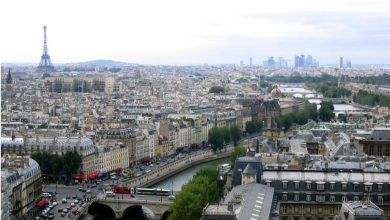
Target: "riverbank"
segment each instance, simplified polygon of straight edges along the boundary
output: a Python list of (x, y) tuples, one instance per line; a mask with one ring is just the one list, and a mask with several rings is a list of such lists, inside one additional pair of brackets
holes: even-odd
[(234, 147), (230, 146), (221, 152), (217, 152), (215, 153), (211, 150), (200, 152), (196, 154), (188, 156), (185, 158), (176, 161), (159, 168), (143, 176), (135, 178), (131, 180), (125, 181), (123, 183), (132, 187), (148, 187), (153, 185), (164, 180), (193, 166), (210, 161), (216, 160), (224, 158), (229, 157), (234, 148)]

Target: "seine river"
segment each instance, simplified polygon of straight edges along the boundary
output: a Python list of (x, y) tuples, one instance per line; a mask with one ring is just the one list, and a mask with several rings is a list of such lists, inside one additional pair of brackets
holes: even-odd
[(216, 167), (218, 164), (227, 163), (228, 163), (229, 159), (228, 158), (224, 158), (224, 159), (217, 160), (201, 164), (194, 166), (163, 181), (151, 187), (152, 188), (159, 188), (171, 190), (173, 189), (174, 192), (180, 191), (182, 186), (190, 180), (196, 173), (200, 168), (210, 166)]
[[(221, 159), (212, 161), (194, 166), (179, 173), (161, 182), (156, 184), (149, 188), (159, 188), (171, 190), (173, 189), (174, 192), (180, 191), (183, 185), (187, 183), (196, 173), (199, 169), (203, 167), (212, 166), (216, 168), (218, 164), (227, 163), (229, 162), (229, 158), (223, 158), (225, 159)], [(132, 218), (132, 220), (140, 220), (142, 219), (151, 220), (154, 218), (150, 218), (147, 217), (143, 218)], [(114, 220), (116, 219), (108, 218), (96, 218), (99, 220)], [(145, 215), (149, 215), (149, 210), (145, 209), (143, 209), (143, 211)]]

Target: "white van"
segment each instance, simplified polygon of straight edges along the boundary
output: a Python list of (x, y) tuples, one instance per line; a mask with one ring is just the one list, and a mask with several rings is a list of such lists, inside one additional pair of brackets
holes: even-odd
[(40, 195), (45, 198), (49, 198), (53, 196), (49, 193), (45, 192)]
[(106, 191), (105, 193), (107, 197), (115, 197), (115, 193), (111, 191)]

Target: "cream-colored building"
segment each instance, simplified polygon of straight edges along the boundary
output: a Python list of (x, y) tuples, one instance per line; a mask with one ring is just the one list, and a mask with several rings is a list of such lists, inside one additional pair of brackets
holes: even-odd
[(115, 170), (129, 167), (129, 156), (128, 149), (123, 143), (115, 141), (106, 141), (98, 143), (100, 144), (95, 148), (97, 148), (97, 152), (95, 158), (95, 162), (97, 169), (97, 170), (107, 172), (113, 171)]

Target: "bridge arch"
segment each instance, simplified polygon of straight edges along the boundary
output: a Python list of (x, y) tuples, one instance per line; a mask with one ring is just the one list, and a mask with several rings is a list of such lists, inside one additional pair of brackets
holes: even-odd
[[(121, 218), (122, 219), (127, 219), (131, 217), (133, 218), (142, 219), (144, 218), (144, 213), (143, 208), (142, 210), (143, 205), (132, 205), (128, 207), (123, 211)], [(149, 207), (148, 209), (150, 210)]]
[(93, 219), (99, 219), (100, 217), (105, 218), (115, 218), (116, 216), (114, 211), (111, 207), (107, 205), (95, 202), (91, 204), (88, 209), (88, 214), (89, 214), (96, 217)]
[(162, 215), (161, 220), (168, 220), (168, 218), (171, 213), (171, 209), (169, 209), (165, 211)]

